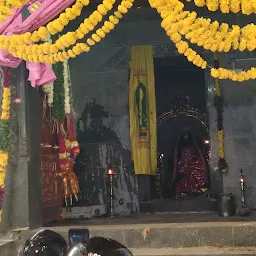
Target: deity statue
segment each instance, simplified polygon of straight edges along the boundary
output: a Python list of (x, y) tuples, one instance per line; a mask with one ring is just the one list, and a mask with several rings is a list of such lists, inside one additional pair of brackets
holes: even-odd
[(176, 197), (180, 197), (184, 195), (197, 195), (201, 194), (207, 190), (208, 183), (208, 179), (207, 166), (205, 158), (195, 137), (191, 134), (184, 132), (178, 142), (177, 146), (175, 150), (174, 161), (174, 171), (172, 181), (172, 187), (175, 188), (176, 193)]
[(64, 193), (66, 207), (69, 208), (73, 205), (73, 197), (78, 201), (78, 195), (80, 190), (79, 187), (78, 179), (74, 171), (75, 158), (79, 154), (80, 150), (78, 142), (77, 142), (73, 123), (71, 118), (67, 122), (67, 130), (62, 126), (59, 130), (58, 135), (59, 157), (59, 172), (56, 174), (62, 178)]

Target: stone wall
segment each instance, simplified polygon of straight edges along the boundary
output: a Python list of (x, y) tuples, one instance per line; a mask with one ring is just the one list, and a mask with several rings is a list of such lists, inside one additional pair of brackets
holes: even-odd
[(83, 157), (77, 159), (77, 164), (76, 168), (80, 181), (82, 200), (82, 204), (108, 204), (108, 193), (106, 183), (106, 173), (109, 166), (111, 166), (118, 172), (115, 184), (115, 212), (121, 214), (128, 214), (138, 212), (137, 186), (135, 176), (132, 172), (132, 168), (130, 154), (128, 104), (128, 57), (129, 55), (127, 47), (97, 48), (86, 56), (79, 57), (71, 63), (71, 71), (72, 75), (74, 106), (77, 119), (77, 131), (78, 139), (80, 143)]

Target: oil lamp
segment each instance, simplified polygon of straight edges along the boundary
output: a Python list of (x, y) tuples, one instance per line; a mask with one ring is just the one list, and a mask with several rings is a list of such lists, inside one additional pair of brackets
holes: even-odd
[(245, 206), (245, 201), (244, 188), (245, 190), (244, 184), (245, 186), (244, 181), (244, 177), (243, 170), (241, 170), (240, 173), (240, 180), (241, 194), (241, 205), (243, 209)]
[(247, 216), (250, 212), (250, 211), (245, 205), (245, 187), (244, 174), (242, 169), (241, 168), (240, 175), (240, 182), (239, 180), (241, 191), (241, 207), (238, 207), (237, 210), (237, 214), (240, 216)]
[(109, 181), (109, 200), (110, 204), (109, 207), (109, 211), (110, 217), (114, 217), (114, 213), (113, 200), (114, 197), (113, 192), (113, 180), (114, 178), (117, 174), (117, 172), (110, 166), (108, 169), (106, 174)]

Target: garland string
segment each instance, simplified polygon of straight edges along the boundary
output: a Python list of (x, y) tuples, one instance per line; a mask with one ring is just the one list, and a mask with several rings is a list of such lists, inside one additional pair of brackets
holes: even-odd
[[(218, 156), (219, 154), (218, 166), (219, 170), (224, 173), (228, 171), (228, 166), (225, 159), (224, 142), (223, 120), (223, 102), (224, 104), (223, 98), (221, 94), (220, 84), (218, 78), (215, 78), (215, 90), (214, 105), (216, 109), (217, 114), (217, 118), (218, 138), (218, 151), (219, 149)], [(219, 61), (218, 56), (215, 52), (214, 57), (214, 68), (218, 69), (220, 65)]]
[(11, 92), (11, 68), (6, 67), (2, 67), (3, 71), (3, 77), (2, 84), (3, 90), (1, 115), (0, 120), (0, 221), (1, 223), (2, 212), (3, 200), (5, 189), (5, 185), (6, 169), (8, 164), (10, 139), (11, 131), (10, 114)]

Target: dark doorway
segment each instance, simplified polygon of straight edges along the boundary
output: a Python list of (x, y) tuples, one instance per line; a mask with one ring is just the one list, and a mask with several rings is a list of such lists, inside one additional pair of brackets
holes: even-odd
[[(182, 56), (175, 56), (177, 57), (154, 58), (157, 114), (158, 118), (162, 115), (169, 113), (161, 122), (158, 127), (158, 152), (162, 159), (161, 165), (158, 171), (160, 183), (159, 188), (160, 192), (158, 194), (162, 200), (153, 200), (153, 208), (157, 211), (194, 211), (207, 210), (208, 206), (207, 199), (207, 189), (210, 185), (207, 157), (209, 150), (209, 138), (207, 120), (206, 91), (204, 73), (202, 69), (197, 68)], [(188, 147), (196, 149), (193, 154), (198, 155), (198, 160), (193, 160), (194, 166), (191, 170), (193, 172), (200, 166), (202, 166), (201, 170), (205, 175), (198, 176), (194, 179), (184, 178), (183, 170), (186, 163), (182, 159), (185, 155), (181, 157), (182, 152)], [(184, 139), (188, 135), (192, 137), (190, 144), (184, 146), (180, 140), (189, 141)], [(192, 186), (198, 181), (198, 191)], [(185, 185), (180, 185), (181, 179), (184, 180)], [(202, 181), (196, 179), (202, 176), (204, 181)], [(187, 183), (192, 183), (191, 187), (188, 189)], [(191, 158), (195, 159), (195, 155)]]

